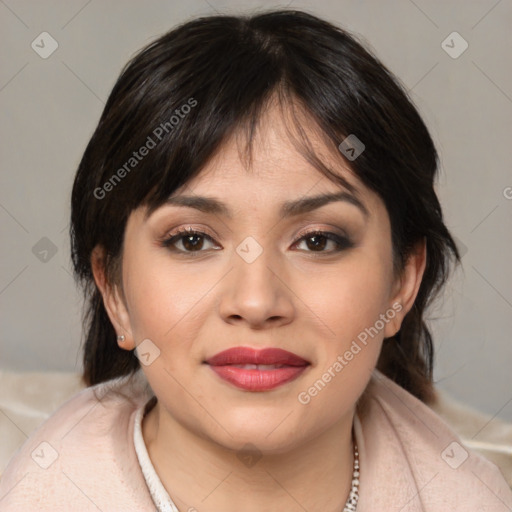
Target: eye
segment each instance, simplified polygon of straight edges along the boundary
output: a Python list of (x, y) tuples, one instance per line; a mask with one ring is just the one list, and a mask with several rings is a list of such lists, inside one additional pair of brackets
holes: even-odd
[(179, 228), (176, 232), (169, 235), (166, 239), (161, 242), (163, 246), (176, 251), (184, 253), (204, 252), (205, 241), (209, 243), (213, 244), (213, 239), (208, 235), (200, 231), (195, 230), (191, 228)]
[[(308, 252), (335, 253), (353, 247), (353, 243), (348, 237), (330, 232), (318, 230), (314, 230), (301, 236), (299, 240), (293, 245), (295, 246), (301, 243), (305, 243)], [(325, 251), (324, 248), (330, 244), (334, 245), (334, 249)]]
[[(209, 249), (217, 250), (221, 247), (215, 245), (213, 238), (203, 232), (187, 227), (179, 229), (160, 242), (162, 246), (170, 249), (176, 252), (190, 254), (204, 252)], [(314, 230), (303, 235), (294, 243), (292, 247), (298, 246), (305, 243), (306, 249), (299, 249), (307, 252), (326, 253), (336, 253), (349, 248), (354, 245), (348, 237), (331, 232), (318, 230)], [(205, 242), (211, 244), (211, 247), (205, 246)], [(331, 250), (324, 250), (331, 244)]]

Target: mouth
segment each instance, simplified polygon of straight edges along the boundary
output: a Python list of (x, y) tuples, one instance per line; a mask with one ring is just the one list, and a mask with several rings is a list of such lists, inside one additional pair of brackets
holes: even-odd
[(297, 378), (312, 364), (300, 356), (284, 350), (275, 348), (255, 349), (248, 347), (236, 347), (218, 353), (204, 362), (210, 366), (217, 376), (238, 388), (248, 391), (268, 391), (276, 388)]

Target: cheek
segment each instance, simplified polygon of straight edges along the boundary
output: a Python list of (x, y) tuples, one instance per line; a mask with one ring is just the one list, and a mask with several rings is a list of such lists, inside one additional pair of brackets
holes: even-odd
[(183, 272), (182, 267), (171, 264), (170, 260), (165, 257), (165, 253), (156, 254), (149, 251), (145, 253), (141, 251), (126, 258), (125, 272), (126, 294), (131, 324), (136, 340), (146, 338), (154, 339), (157, 345), (163, 344), (180, 330), (182, 323), (190, 326), (191, 318), (194, 318), (194, 306), (205, 297), (211, 285), (209, 276), (199, 272)]
[(323, 323), (331, 329), (326, 332), (345, 342), (366, 328), (372, 325), (387, 308), (391, 288), (390, 265), (385, 257), (379, 257), (368, 251), (355, 251), (333, 270), (319, 274), (315, 280), (315, 287), (310, 284), (304, 295), (307, 299), (308, 306), (315, 312)]

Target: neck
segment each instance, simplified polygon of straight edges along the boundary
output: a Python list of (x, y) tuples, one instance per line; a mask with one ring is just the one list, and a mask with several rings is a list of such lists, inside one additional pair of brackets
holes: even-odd
[(142, 434), (151, 460), (162, 483), (180, 511), (192, 511), (211, 512), (215, 511), (232, 512), (243, 510), (247, 512), (265, 511), (276, 512), (283, 510), (317, 512), (341, 512), (351, 489), (353, 460), (352, 429), (353, 411), (329, 429), (285, 453), (274, 454), (260, 453), (249, 453), (245, 456), (198, 435), (186, 428), (167, 414), (159, 403), (145, 415), (142, 425)]

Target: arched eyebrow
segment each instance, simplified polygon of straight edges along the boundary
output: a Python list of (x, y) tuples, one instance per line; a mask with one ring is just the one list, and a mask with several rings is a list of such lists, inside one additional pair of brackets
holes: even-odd
[[(296, 216), (310, 212), (330, 203), (339, 201), (346, 202), (355, 206), (362, 212), (365, 217), (369, 217), (369, 211), (361, 200), (354, 194), (344, 191), (333, 193), (326, 193), (285, 202), (281, 206), (279, 213), (281, 217), (286, 218)], [(233, 219), (233, 213), (226, 204), (214, 197), (177, 195), (169, 197), (164, 204), (166, 205), (193, 208), (203, 212), (223, 216), (229, 219)]]
[(302, 198), (298, 200), (285, 202), (281, 208), (280, 214), (284, 217), (289, 217), (304, 214), (319, 208), (327, 204), (340, 201), (349, 203), (359, 208), (366, 218), (369, 216), (369, 211), (360, 199), (352, 193), (341, 191), (343, 192), (332, 193), (328, 193)]

